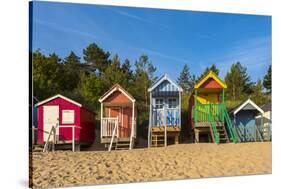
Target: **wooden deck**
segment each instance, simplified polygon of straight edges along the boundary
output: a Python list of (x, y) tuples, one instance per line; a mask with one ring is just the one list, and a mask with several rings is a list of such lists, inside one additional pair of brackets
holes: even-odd
[[(210, 126), (210, 122), (198, 122), (195, 124), (195, 128), (209, 128)], [(216, 124), (217, 126), (221, 126), (224, 125), (220, 122), (217, 122)]]
[[(112, 137), (103, 137), (102, 139), (101, 137), (101, 142), (102, 144), (106, 144), (110, 143)], [(126, 138), (118, 138), (118, 142), (119, 141), (124, 142), (130, 142), (130, 137)], [(116, 143), (117, 139), (117, 138), (114, 138), (113, 141), (113, 143)]]
[[(168, 126), (166, 127), (167, 131), (168, 132), (180, 132), (181, 128), (180, 126)], [(165, 126), (154, 126), (150, 129), (152, 129), (152, 132), (164, 132), (165, 130)]]

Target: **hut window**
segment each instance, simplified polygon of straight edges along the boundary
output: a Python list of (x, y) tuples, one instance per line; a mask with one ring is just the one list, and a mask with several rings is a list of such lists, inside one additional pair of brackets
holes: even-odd
[(163, 99), (162, 98), (158, 98), (157, 100), (156, 98), (156, 104), (155, 105), (156, 109), (162, 109), (163, 107)]
[(175, 98), (172, 98), (168, 99), (168, 107), (171, 108), (176, 108), (177, 107), (177, 103), (175, 102), (177, 102)]
[(62, 113), (62, 123), (65, 124), (74, 124), (74, 110), (63, 110)]

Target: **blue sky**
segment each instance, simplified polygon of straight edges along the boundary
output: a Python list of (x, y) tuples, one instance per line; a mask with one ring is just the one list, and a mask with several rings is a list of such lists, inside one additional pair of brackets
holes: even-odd
[(147, 54), (157, 69), (156, 75), (159, 76), (166, 73), (176, 80), (184, 64), (188, 64), (191, 74), (200, 75), (206, 67), (214, 63), (220, 70), (220, 76), (224, 77), (232, 63), (239, 61), (246, 67), (253, 81), (263, 77), (271, 61), (271, 17), (267, 16), (217, 13), (141, 8), (107, 6), (65, 3), (35, 2), (33, 8), (33, 50), (40, 49), (45, 54), (56, 53), (63, 58), (68, 55), (70, 51), (74, 51), (78, 56), (83, 57), (83, 48), (94, 42), (113, 55), (117, 53), (122, 61), (127, 57), (133, 64), (141, 54)]

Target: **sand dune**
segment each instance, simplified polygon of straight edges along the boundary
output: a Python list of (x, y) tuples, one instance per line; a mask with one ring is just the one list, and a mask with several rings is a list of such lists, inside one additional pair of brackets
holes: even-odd
[(31, 181), (34, 187), (54, 187), (79, 185), (100, 184), (125, 183), (132, 182), (154, 181), (159, 180), (180, 179), (210, 177), (252, 174), (262, 174), (271, 173), (272, 169), (271, 152), (271, 142), (264, 143), (223, 144), (218, 145), (214, 144), (182, 144), (159, 148), (141, 149), (136, 149), (129, 151), (117, 151), (107, 152), (103, 151), (93, 152), (75, 152), (61, 151), (45, 153), (35, 152), (31, 156), (33, 164)]

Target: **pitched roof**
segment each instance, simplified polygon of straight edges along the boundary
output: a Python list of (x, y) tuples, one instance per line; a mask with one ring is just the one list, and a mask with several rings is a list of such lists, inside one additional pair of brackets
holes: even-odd
[(152, 85), (148, 90), (148, 92), (151, 92), (152, 91), (160, 84), (165, 80), (169, 81), (172, 85), (173, 85), (181, 92), (184, 90), (176, 83), (172, 80), (171, 80), (167, 74), (165, 74), (163, 75), (157, 80), (156, 79), (156, 83), (155, 81), (153, 85), (152, 83)]
[(45, 103), (57, 98), (61, 98), (76, 105), (80, 107), (81, 107), (83, 106), (79, 103), (64, 96), (59, 94), (55, 95), (42, 101), (37, 103), (36, 105), (35, 103), (35, 106), (39, 106), (40, 105), (45, 104)]
[[(238, 113), (240, 111), (244, 109), (246, 109), (253, 108), (257, 110), (261, 113), (265, 113), (264, 112), (259, 106), (255, 104), (252, 100), (249, 99), (240, 104), (230, 111), (230, 113), (234, 114), (234, 115)], [(248, 106), (250, 105), (251, 107)]]
[(195, 84), (194, 88), (196, 89), (203, 85), (206, 81), (210, 78), (214, 79), (222, 88), (227, 88), (227, 85), (212, 71), (210, 71), (210, 72)]
[(102, 102), (110, 96), (113, 92), (118, 91), (119, 91), (125, 95), (129, 99), (133, 102), (135, 102), (135, 100), (133, 96), (124, 89), (118, 84), (116, 84), (112, 86), (104, 95), (100, 97), (99, 102)]
[(265, 104), (262, 106), (260, 107), (262, 108), (264, 112), (271, 111), (272, 105), (271, 107), (271, 102), (270, 102), (266, 104)]

